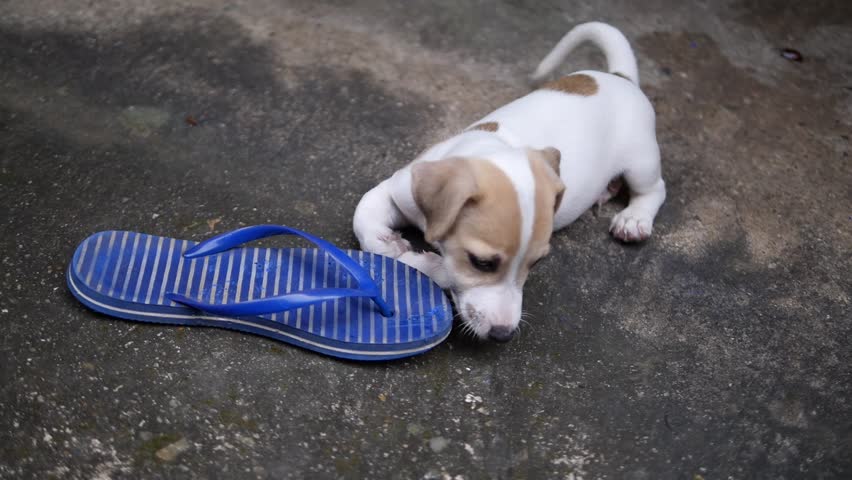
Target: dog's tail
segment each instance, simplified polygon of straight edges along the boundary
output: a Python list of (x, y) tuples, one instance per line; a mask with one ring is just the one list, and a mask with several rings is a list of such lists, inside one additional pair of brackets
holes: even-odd
[(607, 59), (609, 72), (626, 78), (638, 86), (639, 82), (637, 63), (629, 42), (619, 30), (607, 24), (599, 22), (589, 22), (577, 26), (564, 36), (548, 55), (541, 62), (532, 76), (533, 81), (539, 81), (554, 70), (575, 47), (589, 40), (602, 49)]

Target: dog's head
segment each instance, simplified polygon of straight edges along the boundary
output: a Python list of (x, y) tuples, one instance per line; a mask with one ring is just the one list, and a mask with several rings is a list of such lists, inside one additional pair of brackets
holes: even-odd
[(531, 267), (549, 252), (554, 214), (560, 203), (564, 187), (559, 175), (560, 152), (553, 148), (539, 149), (508, 149), (479, 158), (467, 157), (453, 157), (437, 161), (416, 163), (412, 168), (412, 189), (415, 201), (426, 218), (425, 239), (441, 250), (445, 269), (450, 277), (452, 294), (464, 322), (478, 337), (506, 341), (512, 337), (520, 321), (522, 310), (522, 289)]

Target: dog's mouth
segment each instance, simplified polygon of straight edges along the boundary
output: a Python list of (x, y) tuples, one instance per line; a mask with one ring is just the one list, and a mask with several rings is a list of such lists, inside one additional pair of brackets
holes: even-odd
[(458, 315), (462, 322), (462, 328), (465, 333), (480, 340), (485, 340), (489, 338), (489, 333), (490, 329), (484, 322), (483, 314), (477, 310), (470, 304), (460, 304), (456, 292), (452, 292), (453, 301)]
[(502, 343), (509, 341), (515, 335), (515, 330), (508, 327), (495, 327), (485, 320), (485, 314), (477, 309), (469, 303), (461, 303), (457, 294), (454, 290), (450, 290), (451, 298), (457, 318), (460, 318), (463, 332), (479, 340), (493, 340), (497, 342)]

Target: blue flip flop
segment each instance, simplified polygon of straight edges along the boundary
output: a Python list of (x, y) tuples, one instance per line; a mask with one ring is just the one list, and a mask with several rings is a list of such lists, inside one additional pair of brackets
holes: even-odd
[[(123, 319), (176, 325), (221, 327), (259, 334), (332, 356), (358, 360), (387, 360), (420, 354), (438, 345), (450, 334), (453, 316), (450, 303), (439, 286), (417, 270), (391, 258), (355, 250), (342, 251), (327, 241), (293, 228), (273, 225), (261, 225), (239, 229), (199, 243), (124, 231), (107, 231), (94, 234), (80, 244), (69, 267), (67, 281), (73, 295), (90, 309)], [(295, 235), (313, 242), (319, 249), (237, 247), (246, 242), (280, 234)]]

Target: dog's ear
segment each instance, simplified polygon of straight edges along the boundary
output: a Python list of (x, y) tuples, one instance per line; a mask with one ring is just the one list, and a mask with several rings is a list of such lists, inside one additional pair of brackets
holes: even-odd
[(553, 170), (557, 177), (560, 177), (560, 172), (561, 152), (557, 149), (553, 147), (547, 147), (539, 151), (543, 159)]
[(566, 188), (563, 182), (559, 179), (558, 179), (555, 186), (556, 190), (555, 190), (554, 213), (555, 214), (558, 210), (561, 204), (564, 194)]
[(417, 163), (412, 166), (412, 190), (415, 202), (426, 218), (425, 240), (430, 243), (442, 240), (449, 232), (464, 205), (470, 201), (475, 201), (478, 189), (475, 176), (469, 162), (463, 158), (453, 157), (436, 161), (426, 161)]
[(565, 186), (561, 179), (560, 170), (561, 156), (561, 152), (557, 149), (553, 147), (548, 147), (538, 150), (532, 150), (528, 153), (532, 162), (536, 156), (548, 167), (545, 177), (555, 197), (554, 208), (554, 212), (557, 211), (561, 203), (565, 189)]

